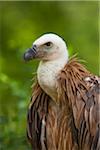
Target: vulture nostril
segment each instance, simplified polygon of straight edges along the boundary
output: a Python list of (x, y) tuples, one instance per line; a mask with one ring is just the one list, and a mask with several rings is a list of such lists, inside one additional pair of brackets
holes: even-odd
[(37, 49), (36, 45), (34, 45), (33, 44), (32, 49), (36, 54), (36, 49)]

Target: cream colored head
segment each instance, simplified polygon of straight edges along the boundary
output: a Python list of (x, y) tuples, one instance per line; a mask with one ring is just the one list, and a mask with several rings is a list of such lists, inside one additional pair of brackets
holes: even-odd
[[(35, 55), (30, 57), (31, 59), (36, 58), (41, 60), (48, 61), (58, 59), (64, 57), (65, 59), (65, 56), (67, 60), (68, 58), (68, 53), (65, 41), (62, 38), (55, 34), (52, 33), (46, 34), (43, 35), (33, 42), (33, 45), (31, 49), (32, 51), (33, 49), (33, 54), (31, 50), (31, 52), (32, 55)], [(30, 60), (29, 58), (26, 60)], [(25, 54), (28, 56), (30, 55)]]

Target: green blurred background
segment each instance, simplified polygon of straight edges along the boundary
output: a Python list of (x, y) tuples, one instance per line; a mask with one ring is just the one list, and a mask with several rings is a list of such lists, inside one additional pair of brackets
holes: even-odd
[(36, 70), (38, 63), (37, 61), (26, 63), (23, 60), (23, 54), (26, 49), (31, 46), (34, 40), (42, 34), (48, 32), (54, 32), (58, 34), (64, 38), (67, 44), (69, 51), (70, 55), (78, 53), (79, 58), (86, 60), (85, 64), (90, 71), (96, 74), (99, 74), (99, 65), (98, 61), (99, 57), (99, 41), (98, 20), (99, 2), (94, 1), (67, 1), (63, 2), (57, 1), (44, 1), (17, 2), (11, 1), (13, 2), (4, 2), (0, 1), (0, 150), (27, 150), (31, 149), (27, 141), (26, 134), (26, 122), (27, 108), (29, 103), (31, 92), (31, 88), (32, 82), (31, 80), (33, 76), (32, 73), (37, 71)]

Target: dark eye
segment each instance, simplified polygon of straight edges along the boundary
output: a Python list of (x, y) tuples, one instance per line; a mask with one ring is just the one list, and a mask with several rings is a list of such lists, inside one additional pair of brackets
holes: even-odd
[(52, 46), (53, 45), (52, 42), (48, 42), (44, 44), (44, 45), (46, 49), (50, 49)]
[(46, 46), (51, 46), (52, 43), (50, 42), (45, 43)]

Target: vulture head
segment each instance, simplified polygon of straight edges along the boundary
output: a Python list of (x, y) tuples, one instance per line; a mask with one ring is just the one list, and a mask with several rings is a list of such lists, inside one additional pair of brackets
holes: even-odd
[(68, 59), (68, 53), (65, 41), (62, 38), (55, 34), (51, 33), (47, 34), (45, 34), (40, 37), (34, 41), (32, 47), (27, 50), (24, 55), (25, 62), (26, 61), (28, 61), (34, 59), (38, 59), (43, 61), (47, 61), (56, 60), (60, 58), (64, 58)]
[(40, 61), (37, 71), (37, 76), (39, 84), (41, 87), (45, 92), (47, 94), (48, 94), (55, 102), (57, 98), (56, 83), (57, 78), (56, 78), (59, 73), (61, 69), (63, 69), (68, 60), (68, 53), (65, 41), (62, 38), (55, 34), (49, 33), (50, 34), (45, 34), (38, 38), (38, 39), (34, 41), (32, 47), (27, 50), (24, 54), (24, 58), (26, 62), (27, 61), (35, 59), (39, 59)]

